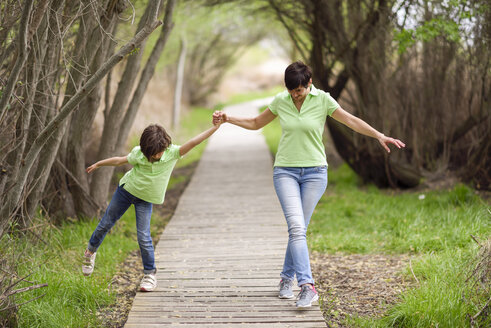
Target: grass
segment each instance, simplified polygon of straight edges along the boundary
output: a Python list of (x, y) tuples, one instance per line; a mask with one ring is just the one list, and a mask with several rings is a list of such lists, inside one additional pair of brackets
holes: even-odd
[[(333, 171), (330, 177), (330, 186), (316, 208), (309, 229), (309, 240), (311, 249), (331, 253), (361, 253), (412, 254), (415, 259), (412, 263), (414, 275), (419, 281), (415, 288), (408, 290), (401, 295), (399, 303), (390, 308), (382, 319), (372, 318), (356, 318), (348, 320), (350, 327), (470, 327), (468, 316), (477, 313), (489, 296), (474, 289), (472, 281), (465, 281), (470, 274), (468, 263), (477, 256), (478, 247), (469, 235), (474, 234), (482, 240), (490, 239), (491, 231), (489, 215), (485, 204), (468, 186), (458, 185), (448, 191), (432, 191), (424, 193), (397, 193), (379, 190), (372, 186), (359, 186), (355, 174), (345, 165)], [(403, 274), (410, 280), (414, 279), (409, 267)]]
[[(328, 253), (399, 254), (412, 254), (412, 272), (409, 266), (403, 274), (410, 280), (418, 279), (414, 287), (402, 293), (399, 302), (391, 307), (382, 318), (370, 318), (352, 317), (347, 319), (346, 326), (353, 327), (471, 327), (469, 318), (483, 308), (489, 297), (489, 287), (477, 290), (475, 278), (468, 279), (479, 249), (469, 235), (475, 235), (481, 240), (488, 240), (491, 236), (491, 222), (488, 204), (465, 185), (459, 184), (448, 190), (438, 190), (423, 192), (399, 192), (379, 189), (372, 185), (362, 185), (354, 172), (345, 164), (335, 170), (329, 169), (329, 186), (316, 208), (309, 227), (308, 235), (309, 245), (312, 250)], [(275, 120), (263, 129), (270, 151), (276, 152), (282, 129)], [(490, 324), (489, 315), (480, 322), (483, 327)]]
[[(115, 295), (111, 288), (111, 280), (117, 270), (118, 265), (124, 261), (129, 253), (138, 249), (134, 212), (131, 208), (118, 222), (106, 237), (102, 246), (98, 250), (96, 269), (91, 277), (84, 277), (81, 273), (81, 256), (91, 235), (98, 223), (99, 219), (80, 221), (66, 221), (60, 226), (52, 226), (46, 218), (38, 217), (38, 224), (45, 227), (35, 232), (39, 238), (32, 234), (9, 236), (9, 240), (2, 240), (0, 247), (2, 254), (22, 254), (16, 264), (17, 272), (21, 277), (29, 275), (28, 280), (37, 284), (47, 283), (48, 287), (37, 289), (31, 292), (18, 294), (15, 302), (18, 304), (47, 293), (39, 299), (21, 306), (17, 313), (17, 327), (99, 327), (100, 323), (95, 315), (98, 308), (107, 306), (115, 302)], [(182, 126), (173, 139), (175, 143), (180, 144), (211, 126), (211, 109), (199, 108), (189, 112), (182, 120)], [(199, 160), (206, 143), (203, 143), (180, 160), (178, 166), (185, 166)], [(165, 220), (157, 215), (155, 210), (152, 217), (152, 236), (155, 242), (156, 232), (166, 224)], [(183, 180), (183, 176), (171, 176), (168, 190)], [(31, 284), (21, 283), (15, 287), (26, 287)]]
[[(480, 311), (489, 297), (489, 290), (472, 288), (477, 281), (470, 274), (475, 265), (475, 260), (478, 248), (469, 246), (464, 248), (448, 249), (439, 253), (428, 253), (423, 255), (412, 264), (414, 275), (419, 278), (415, 288), (408, 290), (401, 295), (399, 303), (392, 306), (382, 318), (366, 318), (356, 317), (348, 319), (348, 326), (353, 327), (422, 327), (471, 327), (469, 318)], [(483, 316), (476, 320), (476, 327), (489, 327), (491, 323), (491, 318)], [(412, 273), (407, 269), (404, 275), (411, 277)]]
[(97, 327), (96, 311), (98, 307), (112, 303), (115, 295), (110, 290), (111, 277), (116, 273), (117, 265), (123, 261), (131, 251), (138, 249), (135, 224), (134, 211), (129, 210), (114, 227), (108, 235), (98, 253), (96, 270), (90, 278), (84, 277), (81, 273), (81, 255), (91, 234), (97, 225), (98, 220), (82, 221), (74, 223), (66, 222), (60, 227), (51, 226), (43, 232), (42, 238), (49, 244), (29, 241), (24, 238), (15, 241), (17, 250), (25, 249), (22, 257), (29, 260), (18, 264), (18, 273), (22, 276), (31, 274), (28, 280), (38, 283), (47, 283), (48, 287), (36, 290), (30, 293), (21, 294), (15, 302), (20, 303), (37, 296), (46, 293), (44, 297), (20, 307), (17, 320), (19, 327)]
[[(478, 196), (474, 195), (471, 189), (463, 185), (458, 185), (450, 191), (431, 191), (424, 193), (396, 193), (392, 191), (382, 191), (372, 186), (358, 186), (355, 175), (348, 166), (344, 165), (330, 175), (330, 184), (326, 193), (316, 208), (313, 221), (309, 228), (311, 235), (310, 241), (313, 249), (323, 252), (368, 253), (415, 253), (438, 252), (457, 247), (462, 248), (473, 243), (470, 234), (484, 237), (490, 233), (489, 215), (483, 203)], [(351, 181), (347, 176), (352, 176)]]

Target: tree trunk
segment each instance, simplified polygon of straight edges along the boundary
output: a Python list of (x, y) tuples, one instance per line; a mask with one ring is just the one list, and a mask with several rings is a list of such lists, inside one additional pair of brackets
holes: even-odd
[(173, 109), (172, 124), (173, 129), (177, 129), (179, 125), (180, 117), (180, 112), (182, 93), (183, 80), (185, 60), (186, 56), (186, 42), (182, 36), (181, 39), (181, 45), (180, 52), (177, 69), (175, 90), (174, 97)]
[[(332, 98), (338, 99), (346, 86), (349, 78), (354, 82), (358, 94), (357, 98), (360, 102), (356, 108), (356, 115), (363, 119), (380, 130), (387, 132), (383, 117), (378, 109), (383, 107), (384, 101), (380, 98), (384, 93), (385, 83), (384, 69), (388, 65), (385, 54), (386, 48), (386, 37), (389, 13), (387, 1), (381, 1), (367, 13), (360, 3), (353, 3), (348, 13), (349, 21), (360, 25), (356, 41), (356, 47), (341, 44), (348, 41), (350, 37), (345, 27), (336, 25), (336, 33), (332, 37), (337, 48), (346, 48), (340, 57), (345, 69), (340, 73), (333, 88), (325, 77), (330, 75), (323, 73), (324, 79), (320, 80), (323, 89), (331, 93)], [(423, 177), (418, 171), (402, 161), (393, 159), (394, 154), (388, 155), (375, 141), (356, 134), (348, 128), (332, 119), (327, 119), (326, 124), (338, 153), (365, 182), (372, 182), (381, 187), (404, 188), (417, 186)], [(322, 54), (320, 48), (324, 48), (323, 33), (319, 36), (319, 31), (323, 31), (322, 24), (329, 31), (333, 31), (333, 13), (339, 12), (342, 16), (340, 6), (334, 6), (329, 13), (323, 13), (331, 19), (320, 19), (321, 23), (312, 30), (313, 43), (311, 56), (314, 60), (314, 75), (320, 69), (321, 74), (326, 65), (323, 61), (326, 56)], [(324, 15), (319, 8), (314, 15)]]
[[(83, 111), (76, 111), (72, 116), (72, 128), (70, 129), (67, 146), (67, 155), (65, 160), (66, 166), (63, 171), (63, 175), (67, 175), (68, 187), (73, 199), (74, 211), (79, 216), (94, 217), (101, 208), (97, 202), (90, 196), (90, 189), (89, 184), (85, 170), (85, 147), (91, 131), (95, 117), (101, 101), (102, 93), (102, 86), (100, 82), (84, 101), (82, 105)], [(89, 74), (96, 71), (104, 62), (107, 58), (112, 39), (106, 35), (90, 68)], [(112, 25), (109, 29), (110, 33), (114, 32), (116, 25), (116, 15), (113, 14)], [(119, 12), (114, 14), (121, 14)]]
[(20, 166), (22, 165), (24, 153), (28, 141), (29, 133), (29, 127), (31, 123), (31, 118), (34, 105), (34, 101), (41, 70), (41, 62), (43, 62), (46, 51), (45, 47), (47, 34), (47, 26), (45, 23), (43, 30), (37, 34), (36, 38), (33, 42), (33, 46), (30, 51), (26, 65), (25, 87), (24, 94), (25, 104), (21, 107), (22, 113), (22, 122), (18, 129), (19, 136), (17, 139), (17, 146), (15, 151), (10, 158), (14, 159), (9, 163), (12, 168), (9, 177), (9, 181), (16, 181)]
[(28, 55), (29, 37), (28, 33), (29, 23), (29, 19), (31, 15), (34, 0), (26, 0), (23, 11), (21, 20), (18, 44), (18, 56), (13, 69), (10, 74), (6, 86), (3, 90), (2, 95), (0, 99), (0, 123), (2, 122), (7, 110), (7, 107), (14, 91), (15, 86), (17, 83), (19, 75)]
[(173, 14), (176, 0), (168, 0), (166, 6), (164, 18), (164, 23), (159, 38), (156, 43), (149, 58), (141, 75), (139, 82), (122, 123), (119, 136), (116, 147), (117, 152), (122, 152), (140, 105), (150, 80), (154, 73), (157, 64), (174, 25), (173, 20)]
[[(60, 52), (57, 44), (59, 41), (53, 30), (48, 28), (48, 32), (45, 57), (42, 65), (40, 81), (35, 97), (34, 105), (33, 109), (34, 113), (28, 131), (28, 145), (32, 145), (36, 137), (40, 134), (46, 123), (50, 121), (55, 115), (56, 105), (56, 99), (54, 87), (61, 70), (57, 65), (59, 60)], [(47, 167), (42, 164), (46, 165), (43, 160), (41, 167), (37, 167), (40, 160), (39, 157), (32, 166), (30, 177), (28, 181), (34, 181), (31, 187), (31, 192), (26, 201), (26, 212), (28, 217), (33, 217), (39, 201), (44, 193), (44, 188), (40, 188), (41, 182), (35, 177), (42, 177), (42, 170)], [(61, 16), (65, 1), (61, 0), (53, 2), (47, 14), (46, 19), (49, 23), (49, 26), (56, 26)], [(64, 29), (64, 25), (59, 28)], [(50, 174), (47, 172), (46, 177)]]
[[(54, 189), (50, 193), (55, 193), (61, 196), (59, 201), (53, 203), (55, 207), (63, 209), (70, 216), (74, 215), (73, 203), (70, 193), (62, 193), (68, 190), (64, 176), (64, 171), (60, 168), (56, 168), (51, 171), (56, 159), (59, 155), (60, 146), (64, 138), (66, 130), (69, 125), (69, 119), (55, 127), (51, 136), (49, 136), (43, 145), (42, 155), (38, 159), (38, 167), (29, 173), (30, 179), (33, 183), (33, 187), (29, 189), (27, 196), (27, 213), (34, 214), (37, 205), (46, 192), (45, 187), (48, 180), (47, 178), (52, 171), (51, 181), (55, 181), (64, 185), (53, 185)], [(80, 19), (80, 27), (78, 31), (75, 43), (72, 66), (70, 70), (67, 74), (70, 78), (65, 89), (62, 107), (68, 103), (73, 95), (76, 93), (85, 78), (87, 69), (84, 62), (92, 57), (95, 49), (87, 47), (87, 45), (91, 31), (96, 28), (97, 23), (92, 12), (86, 12)], [(55, 27), (60, 24), (58, 14), (53, 16), (53, 23)], [(89, 52), (80, 51), (80, 49), (90, 49)], [(41, 131), (45, 130), (45, 126), (41, 126)], [(35, 141), (40, 136), (35, 135)], [(52, 36), (56, 40), (58, 35)], [(96, 37), (93, 42), (98, 42)], [(51, 85), (47, 87), (51, 90)]]

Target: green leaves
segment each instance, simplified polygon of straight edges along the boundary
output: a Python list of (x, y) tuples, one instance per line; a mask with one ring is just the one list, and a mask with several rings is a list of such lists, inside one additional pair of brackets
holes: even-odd
[[(422, 6), (413, 6), (413, 10), (411, 15), (407, 16), (409, 24), (415, 24), (416, 26), (410, 28), (404, 27), (395, 31), (394, 36), (394, 40), (398, 46), (398, 50), (400, 54), (404, 53), (417, 42), (429, 42), (439, 37), (443, 38), (447, 41), (457, 43), (467, 38), (473, 38), (470, 32), (478, 21), (480, 16), (484, 16), (491, 8), (483, 1), (478, 1), (470, 3), (464, 0), (450, 0), (445, 2), (424, 1)], [(416, 22), (422, 15), (426, 18), (420, 22)]]
[(442, 37), (452, 42), (459, 42), (461, 38), (460, 37), (459, 26), (455, 21), (443, 18), (434, 18), (413, 29), (403, 29), (400, 31), (395, 33), (394, 39), (398, 44), (398, 52), (401, 54), (405, 53), (407, 49), (414, 45), (417, 41), (428, 42), (438, 37)]

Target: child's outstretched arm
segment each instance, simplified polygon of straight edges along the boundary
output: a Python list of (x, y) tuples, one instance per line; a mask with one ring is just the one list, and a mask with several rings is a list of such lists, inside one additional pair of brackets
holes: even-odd
[(196, 136), (191, 139), (185, 143), (180, 147), (180, 156), (183, 156), (193, 148), (211, 136), (214, 132), (218, 130), (220, 123), (218, 123), (212, 127)]
[(95, 163), (88, 167), (86, 170), (87, 173), (90, 173), (96, 169), (102, 166), (119, 166), (128, 163), (127, 159), (127, 155), (122, 157), (113, 157), (102, 160)]
[(269, 123), (276, 118), (276, 115), (271, 112), (269, 107), (260, 114), (255, 117), (250, 118), (234, 117), (230, 116), (225, 113), (221, 111), (215, 111), (213, 115), (213, 123), (220, 122), (227, 122), (249, 130), (257, 130), (263, 127)]

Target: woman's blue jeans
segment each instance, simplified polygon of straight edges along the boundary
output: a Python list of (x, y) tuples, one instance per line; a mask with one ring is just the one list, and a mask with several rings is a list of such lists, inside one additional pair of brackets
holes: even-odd
[(135, 209), (137, 233), (137, 237), (140, 249), (145, 274), (156, 272), (155, 264), (154, 249), (150, 232), (150, 225), (152, 209), (152, 203), (147, 202), (134, 196), (124, 189), (123, 186), (118, 186), (104, 215), (92, 235), (87, 248), (92, 252), (96, 252), (103, 241), (106, 235), (114, 225), (133, 203)]
[(283, 268), (281, 275), (281, 279), (293, 280), (296, 274), (298, 285), (300, 286), (307, 283), (314, 284), (312, 276), (307, 242), (306, 237), (307, 228), (316, 205), (324, 193), (327, 186), (327, 166), (320, 166), (316, 167), (275, 167), (273, 177), (275, 189), (280, 202), (287, 222), (289, 237)]

